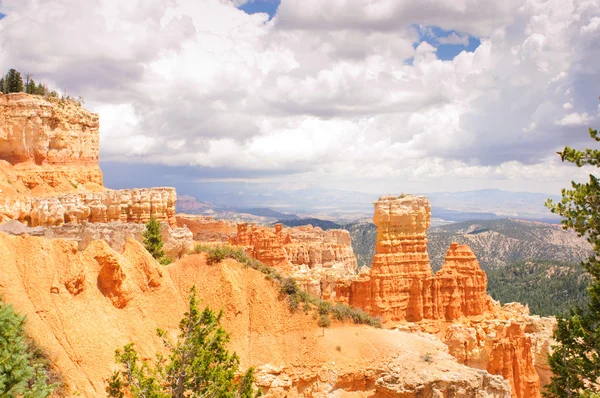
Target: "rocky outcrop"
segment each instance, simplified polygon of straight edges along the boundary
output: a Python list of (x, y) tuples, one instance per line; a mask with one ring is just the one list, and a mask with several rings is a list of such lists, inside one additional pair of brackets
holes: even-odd
[[(84, 251), (93, 241), (100, 240), (107, 242), (112, 249), (119, 253), (123, 251), (128, 238), (133, 238), (143, 244), (143, 234), (146, 225), (138, 223), (123, 223), (119, 222), (101, 223), (90, 223), (86, 222), (81, 224), (64, 224), (60, 226), (40, 227), (35, 227), (41, 229), (41, 236), (51, 239), (65, 239), (77, 242), (78, 251)], [(166, 256), (172, 259), (177, 259), (190, 252), (193, 248), (192, 232), (185, 228), (172, 228), (167, 222), (162, 222), (160, 226), (163, 243), (163, 250)], [(3, 223), (0, 227), (1, 232)]]
[(351, 278), (355, 275), (357, 264), (352, 248), (348, 231), (342, 230), (325, 230), (311, 225), (291, 228), (284, 228), (282, 224), (277, 224), (272, 228), (255, 226), (254, 224), (240, 223), (237, 227), (237, 234), (230, 239), (230, 244), (245, 248), (247, 253), (265, 264), (275, 267), (294, 277), (303, 289), (314, 295), (335, 301), (346, 301), (345, 296), (336, 299), (336, 285), (340, 289), (343, 284), (347, 284)]
[(102, 174), (98, 164), (99, 148), (99, 116), (85, 110), (75, 101), (18, 93), (0, 95), (0, 193), (0, 222), (10, 219), (26, 222), (30, 227), (56, 225), (67, 223), (98, 222), (104, 223), (113, 221), (145, 223), (151, 216), (176, 226), (175, 213), (176, 192), (174, 188), (162, 188), (119, 190), (106, 190), (102, 184)]
[(476, 257), (468, 246), (452, 243), (447, 253), (443, 267), (435, 274), (433, 284), (434, 288), (433, 295), (436, 313), (434, 317), (449, 320), (454, 320), (466, 316), (480, 315), (492, 308), (490, 299), (487, 295), (487, 277), (485, 273), (480, 267)]
[(21, 93), (0, 95), (0, 157), (16, 167), (18, 177), (30, 190), (43, 182), (51, 186), (57, 186), (61, 180), (68, 180), (75, 184), (93, 183), (102, 186), (102, 174), (98, 164), (99, 142), (99, 115), (87, 111), (74, 101), (66, 101)]
[(360, 275), (358, 279), (351, 284), (349, 300), (350, 304), (364, 309), (374, 315), (379, 316), (385, 321), (420, 321), (424, 319), (440, 319), (451, 321), (464, 316), (481, 315), (491, 307), (491, 302), (486, 293), (487, 279), (471, 250), (465, 245), (452, 244), (447, 254), (445, 263), (441, 270), (434, 276), (429, 263), (426, 232), (430, 224), (430, 205), (426, 197), (420, 196), (404, 195), (399, 197), (387, 196), (381, 197), (375, 204), (374, 221), (378, 228), (376, 251), (370, 272)]
[[(179, 213), (175, 215), (176, 221), (178, 227), (187, 227), (193, 234), (193, 239), (202, 242), (220, 242), (225, 243), (229, 241), (229, 239), (235, 236), (237, 231), (237, 226), (233, 222), (225, 220), (215, 220), (212, 216), (195, 215)], [(177, 202), (178, 208), (182, 197), (178, 197)]]
[(436, 320), (426, 320), (416, 323), (402, 323), (395, 325), (395, 329), (419, 334), (424, 333), (434, 335), (447, 345), (450, 353), (457, 361), (470, 367), (487, 371), (491, 373), (501, 375), (511, 383), (512, 397), (540, 397), (540, 391), (549, 381), (551, 374), (547, 361), (547, 357), (554, 342), (552, 336), (557, 319), (550, 317), (529, 316), (528, 308), (516, 303), (510, 303), (502, 307), (498, 306), (482, 315), (474, 317), (465, 317), (451, 322)]
[(91, 242), (82, 252), (78, 250), (77, 243), (64, 240), (0, 234), (0, 296), (20, 313), (27, 316), (27, 331), (65, 378), (64, 395), (76, 394), (88, 397), (106, 396), (105, 381), (115, 369), (114, 351), (133, 340), (143, 358), (151, 358), (163, 347), (161, 338), (155, 332), (158, 327), (171, 335), (175, 335), (180, 320), (187, 308), (187, 297), (191, 286), (195, 286), (203, 304), (216, 308), (225, 308), (221, 324), (231, 333), (230, 349), (238, 353), (243, 367), (254, 366), (257, 370), (257, 382), (267, 397), (336, 396), (448, 396), (508, 397), (510, 387), (502, 378), (458, 364), (447, 352), (447, 348), (433, 337), (360, 326), (335, 324), (324, 332), (311, 316), (301, 312), (291, 313), (276, 284), (264, 278), (263, 274), (230, 260), (208, 266), (204, 255), (190, 255), (166, 267), (158, 264), (137, 241), (128, 238), (121, 253), (117, 253), (103, 240)]
[(64, 223), (74, 223), (93, 222), (104, 223), (114, 221), (144, 223), (153, 217), (160, 221), (168, 222), (172, 226), (176, 226), (175, 213), (176, 192), (174, 188), (149, 188), (147, 189), (117, 190), (107, 190), (100, 192), (91, 192), (42, 197), (30, 197), (20, 200), (13, 200), (7, 199), (3, 205), (0, 201), (0, 213), (6, 214), (9, 218), (24, 222), (31, 227), (53, 225), (60, 225)]

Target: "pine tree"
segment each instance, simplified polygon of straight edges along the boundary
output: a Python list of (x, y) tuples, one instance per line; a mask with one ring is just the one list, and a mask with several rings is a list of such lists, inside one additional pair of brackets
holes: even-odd
[(146, 224), (146, 230), (142, 234), (144, 239), (143, 240), (146, 249), (155, 259), (159, 260), (164, 257), (163, 244), (160, 228), (160, 223), (152, 216)]
[(20, 73), (14, 69), (10, 69), (5, 78), (7, 85), (7, 93), (23, 92), (24, 90), (23, 81)]
[(207, 307), (199, 311), (195, 288), (192, 288), (189, 298), (189, 309), (180, 322), (178, 339), (174, 341), (168, 340), (166, 331), (158, 330), (158, 334), (162, 339), (168, 352), (168, 356), (158, 355), (155, 364), (140, 359), (133, 344), (128, 344), (121, 350), (116, 350), (116, 360), (123, 368), (115, 373), (108, 381), (106, 390), (110, 397), (157, 398), (176, 397), (254, 398), (260, 395), (253, 388), (254, 375), (252, 367), (238, 381), (237, 374), (239, 367), (239, 358), (235, 353), (231, 354), (224, 348), (230, 339), (229, 335), (220, 325), (222, 311), (217, 314)]
[[(600, 392), (600, 257), (600, 185), (598, 178), (591, 173), (589, 183), (580, 183), (572, 182), (572, 189), (562, 189), (562, 201), (555, 203), (549, 199), (546, 204), (552, 212), (563, 216), (562, 224), (564, 229), (573, 229), (581, 236), (585, 237), (592, 247), (593, 254), (582, 264), (592, 277), (592, 282), (589, 288), (589, 303), (583, 308), (574, 308), (566, 318), (559, 318), (554, 337), (559, 344), (549, 358), (549, 363), (554, 375), (544, 395), (550, 397), (572, 397)], [(579, 167), (587, 165), (600, 167), (600, 150), (594, 149), (577, 150), (566, 146), (560, 154), (562, 161), (573, 163)], [(600, 142), (597, 130), (588, 129), (593, 140)]]
[(34, 361), (32, 357), (31, 350), (25, 339), (23, 328), (24, 318), (16, 314), (11, 306), (0, 302), (0, 396), (8, 397), (40, 398), (49, 396), (57, 385), (48, 384), (48, 377), (43, 365)]

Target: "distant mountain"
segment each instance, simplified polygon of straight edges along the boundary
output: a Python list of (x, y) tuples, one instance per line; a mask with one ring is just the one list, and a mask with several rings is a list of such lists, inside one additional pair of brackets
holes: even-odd
[(506, 266), (516, 262), (530, 260), (542, 260), (559, 261), (569, 263), (576, 263), (588, 257), (591, 248), (585, 239), (578, 237), (575, 232), (562, 230), (562, 226), (538, 222), (515, 219), (502, 219), (498, 220), (481, 220), (452, 224), (430, 228), (428, 232), (428, 250), (433, 269), (439, 269), (443, 264), (447, 249), (451, 242), (455, 242), (468, 244), (473, 250), (483, 269), (487, 270)]
[(475, 220), (490, 220), (499, 219), (503, 218), (503, 217), (493, 213), (479, 212), (463, 212), (455, 210), (451, 210), (443, 208), (436, 207), (432, 207), (431, 211), (432, 221), (436, 218), (446, 221), (460, 222), (464, 221)]
[[(510, 217), (514, 218), (534, 220), (552, 223), (558, 222), (559, 217), (551, 213), (544, 205), (547, 199), (560, 200), (560, 196), (541, 193), (507, 191), (496, 189), (485, 189), (472, 191), (454, 192), (443, 192), (425, 193), (431, 202), (433, 217), (439, 217), (435, 213), (453, 211), (461, 213), (474, 213), (472, 219), (478, 220)], [(488, 213), (488, 216), (477, 216), (478, 213)], [(461, 221), (455, 218), (449, 218), (450, 220)], [(453, 216), (450, 212), (447, 216)]]
[(542, 316), (559, 315), (566, 315), (570, 307), (584, 304), (589, 298), (587, 290), (591, 277), (584, 270), (581, 265), (547, 261), (529, 261), (516, 263), (508, 266), (487, 271), (488, 281), (488, 293), (495, 299), (504, 304), (508, 302), (517, 302), (529, 305), (530, 313)]
[(315, 227), (319, 227), (324, 230), (333, 229), (339, 229), (343, 227), (341, 225), (334, 222), (328, 220), (324, 220), (316, 218), (302, 218), (304, 219), (286, 220), (279, 220), (276, 222), (290, 227), (294, 227), (307, 225), (311, 225)]
[[(439, 269), (443, 264), (446, 251), (452, 242), (464, 243), (469, 245), (473, 250), (483, 269), (487, 270), (506, 266), (516, 262), (530, 260), (547, 260), (576, 263), (588, 257), (591, 249), (588, 243), (571, 231), (565, 231), (558, 225), (515, 219), (501, 219), (497, 220), (477, 220), (432, 227), (428, 231), (428, 251), (433, 270)], [(360, 266), (370, 266), (374, 252), (376, 237), (376, 226), (371, 223), (358, 223), (344, 226), (351, 234), (353, 248)]]
[(200, 201), (193, 197), (188, 195), (179, 195), (177, 199), (176, 206), (176, 211), (183, 213), (202, 213), (206, 211), (215, 208), (211, 203), (207, 202)]
[(235, 211), (239, 213), (249, 214), (262, 217), (278, 219), (279, 220), (297, 220), (301, 218), (294, 214), (283, 213), (273, 210), (269, 208), (250, 208), (246, 209), (242, 208), (235, 209)]

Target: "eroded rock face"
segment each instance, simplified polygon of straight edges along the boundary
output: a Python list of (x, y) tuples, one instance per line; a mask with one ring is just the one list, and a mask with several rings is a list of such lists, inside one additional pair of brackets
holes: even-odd
[(291, 228), (284, 228), (282, 224), (277, 224), (272, 228), (255, 226), (240, 222), (237, 226), (237, 234), (230, 239), (230, 243), (237, 246), (244, 247), (247, 253), (265, 264), (275, 267), (294, 277), (301, 286), (310, 293), (334, 301), (346, 301), (345, 295), (336, 299), (336, 293), (344, 284), (348, 285), (349, 281), (355, 274), (357, 266), (348, 231), (342, 230), (324, 230), (310, 225)]
[(450, 321), (466, 316), (480, 315), (490, 308), (490, 300), (486, 293), (487, 279), (471, 250), (465, 245), (452, 244), (447, 254), (445, 263), (441, 270), (434, 276), (429, 263), (426, 232), (430, 224), (430, 207), (428, 199), (422, 196), (403, 195), (399, 197), (387, 196), (381, 197), (375, 204), (374, 221), (378, 228), (376, 251), (370, 272), (359, 276), (357, 280), (352, 282), (349, 300), (350, 304), (364, 309), (374, 315), (379, 316), (385, 321), (420, 321), (424, 319), (442, 319)]
[[(183, 214), (179, 213), (175, 215), (178, 228), (179, 227), (187, 227), (193, 234), (193, 239), (197, 241), (206, 242), (218, 242), (225, 243), (229, 241), (229, 239), (235, 236), (237, 232), (237, 226), (233, 222), (224, 220), (215, 220), (213, 217), (200, 215)], [(181, 201), (179, 197), (177, 201)]]
[[(65, 239), (77, 242), (79, 252), (83, 251), (95, 240), (103, 240), (107, 242), (112, 249), (119, 253), (123, 251), (128, 238), (133, 238), (143, 244), (143, 234), (146, 225), (138, 223), (123, 223), (119, 222), (101, 223), (87, 223), (77, 224), (72, 223), (59, 226), (41, 227), (36, 227), (36, 232), (47, 238), (54, 239)], [(161, 222), (161, 234), (163, 242), (163, 250), (166, 256), (172, 259), (177, 259), (190, 252), (193, 248), (193, 243), (192, 234), (190, 230), (184, 227), (171, 228), (167, 222)], [(0, 231), (2, 231), (4, 224), (0, 224)]]
[(454, 320), (466, 316), (480, 315), (491, 309), (491, 303), (486, 291), (487, 287), (487, 276), (480, 266), (472, 250), (466, 245), (460, 245), (456, 243), (452, 243), (447, 253), (443, 267), (435, 274), (433, 283), (434, 289), (433, 293), (436, 315), (438, 319)]
[(20, 200), (8, 201), (3, 205), (0, 201), (0, 211), (11, 218), (24, 222), (31, 227), (53, 225), (60, 225), (66, 223), (73, 223), (94, 222), (103, 223), (115, 221), (145, 223), (152, 217), (160, 221), (168, 222), (172, 226), (176, 226), (175, 213), (176, 192), (174, 188), (149, 188), (147, 189), (117, 190), (108, 190), (100, 192), (92, 192), (42, 197), (30, 197)]
[(0, 222), (10, 219), (26, 222), (30, 227), (88, 222), (145, 222), (152, 216), (175, 227), (175, 208), (176, 194), (174, 188), (162, 188), (119, 190), (106, 190), (102, 184), (102, 174), (98, 164), (99, 146), (99, 115), (84, 110), (77, 102), (20, 93), (0, 95)]
[(499, 377), (458, 364), (448, 353), (446, 346), (433, 337), (354, 325), (338, 325), (323, 331), (311, 316), (300, 312), (290, 313), (288, 305), (280, 297), (279, 287), (256, 271), (229, 260), (208, 266), (203, 255), (190, 255), (166, 267), (159, 265), (137, 240), (127, 239), (121, 253), (114, 252), (104, 240), (93, 241), (80, 252), (75, 242), (26, 236), (16, 236), (0, 233), (0, 292), (4, 300), (27, 318), (27, 330), (64, 376), (66, 396), (75, 393), (88, 397), (105, 397), (106, 380), (115, 371), (114, 350), (134, 341), (141, 357), (152, 358), (164, 345), (156, 333), (157, 327), (175, 336), (181, 318), (187, 309), (187, 298), (191, 286), (195, 286), (202, 303), (214, 308), (226, 308), (222, 320), (224, 328), (232, 332), (229, 348), (239, 354), (243, 369), (253, 365), (257, 370), (257, 383), (268, 397), (344, 396), (348, 397), (427, 396), (460, 396), (509, 397), (509, 385)]
[(0, 95), (0, 159), (6, 160), (13, 165), (28, 163), (38, 166), (54, 166), (43, 169), (37, 168), (19, 168), (19, 175), (23, 182), (31, 189), (43, 181), (53, 186), (59, 178), (66, 178), (74, 182), (102, 184), (102, 174), (98, 165), (99, 141), (99, 115), (87, 111), (73, 101), (65, 101), (20, 93)]

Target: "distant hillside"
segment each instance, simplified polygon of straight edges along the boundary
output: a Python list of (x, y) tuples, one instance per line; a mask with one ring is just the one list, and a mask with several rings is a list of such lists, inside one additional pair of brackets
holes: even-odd
[[(590, 248), (588, 243), (571, 231), (565, 231), (558, 225), (512, 219), (503, 219), (499, 220), (483, 220), (471, 221), (435, 227), (431, 227), (428, 232), (428, 250), (432, 267), (435, 271), (442, 266), (446, 252), (452, 242), (465, 243), (472, 248), (483, 269), (488, 270), (509, 265), (516, 262), (530, 260), (542, 260), (559, 261), (569, 263), (578, 263), (589, 255)], [(342, 227), (350, 231), (354, 251), (360, 266), (370, 266), (374, 252), (376, 237), (376, 226), (371, 223), (358, 223), (346, 225)]]
[(502, 219), (500, 220), (485, 220), (471, 221), (430, 228), (428, 232), (428, 250), (433, 269), (437, 270), (442, 266), (447, 249), (452, 241), (468, 244), (473, 250), (483, 269), (488, 270), (527, 260), (542, 260), (559, 261), (569, 263), (577, 263), (588, 257), (590, 250), (589, 244), (573, 232), (563, 230), (560, 225), (514, 219)]
[(377, 232), (376, 226), (371, 222), (365, 222), (361, 223), (356, 223), (344, 225), (343, 228), (350, 232), (353, 250), (355, 254), (359, 268), (362, 267), (370, 267), (372, 262), (373, 256), (375, 251), (375, 247)]
[(283, 213), (273, 210), (269, 208), (240, 208), (235, 210), (236, 212), (241, 213), (249, 214), (262, 217), (270, 218), (274, 218), (280, 220), (297, 220), (301, 218), (294, 214)]
[(209, 202), (204, 202), (200, 201), (193, 197), (188, 195), (179, 195), (177, 199), (176, 206), (176, 211), (184, 213), (202, 213), (215, 207)]
[(328, 220), (324, 220), (316, 218), (302, 218), (304, 219), (283, 220), (279, 220), (275, 223), (280, 223), (287, 226), (292, 227), (302, 226), (307, 225), (311, 225), (315, 227), (319, 227), (324, 230), (333, 229), (339, 229), (343, 227), (341, 225), (334, 222)]
[(556, 315), (565, 315), (571, 306), (584, 304), (588, 299), (587, 287), (590, 282), (590, 277), (580, 265), (576, 265), (547, 261), (529, 261), (527, 262), (519, 262), (508, 266), (487, 271), (488, 281), (488, 293), (495, 299), (504, 304), (508, 302), (518, 302), (529, 305), (531, 313), (543, 316)]

